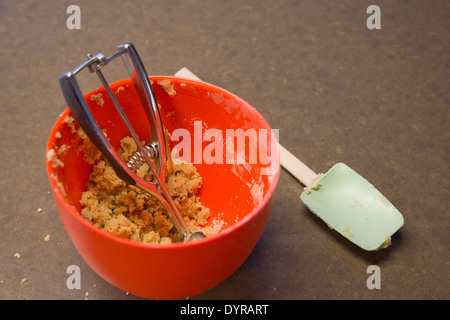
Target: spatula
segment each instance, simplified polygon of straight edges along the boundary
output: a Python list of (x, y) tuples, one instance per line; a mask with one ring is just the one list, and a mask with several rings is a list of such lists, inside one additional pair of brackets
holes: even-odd
[[(352, 242), (364, 249), (370, 251), (381, 249), (390, 245), (392, 235), (404, 225), (404, 219), (402, 215), (376, 188), (360, 175), (343, 163), (337, 163), (324, 174), (317, 174), (281, 145), (279, 145), (281, 165), (305, 186), (304, 190), (300, 197), (303, 203), (314, 213), (318, 216), (330, 227)], [(184, 67), (174, 75), (201, 81), (198, 77), (188, 69)]]
[(352, 242), (364, 249), (370, 251), (381, 249), (390, 245), (392, 235), (405, 223), (402, 215), (373, 185), (352, 169), (343, 163), (337, 163), (324, 174), (318, 175), (279, 144), (281, 165), (306, 186), (300, 197), (304, 204), (314, 213), (318, 216), (331, 228), (335, 230)]

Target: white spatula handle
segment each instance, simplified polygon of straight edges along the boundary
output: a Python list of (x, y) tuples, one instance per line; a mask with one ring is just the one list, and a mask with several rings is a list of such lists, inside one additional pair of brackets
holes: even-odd
[(279, 144), (280, 156), (281, 165), (295, 177), (305, 186), (310, 186), (318, 175), (314, 172), (285, 148)]
[(182, 68), (174, 74), (175, 76), (190, 79), (195, 80), (202, 81), (201, 79), (187, 68), (185, 67)]

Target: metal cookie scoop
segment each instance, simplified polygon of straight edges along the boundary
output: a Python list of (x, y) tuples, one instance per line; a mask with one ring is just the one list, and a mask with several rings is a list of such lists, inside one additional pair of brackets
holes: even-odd
[[(147, 73), (137, 52), (131, 43), (119, 46), (117, 52), (109, 57), (105, 57), (102, 53), (93, 56), (88, 54), (88, 60), (83, 63), (72, 71), (59, 76), (59, 82), (66, 101), (75, 119), (90, 139), (110, 163), (119, 178), (131, 185), (134, 185), (155, 196), (166, 209), (176, 229), (182, 236), (183, 242), (199, 240), (205, 237), (201, 231), (193, 232), (188, 228), (169, 193), (165, 183), (166, 164), (169, 160), (166, 148), (166, 141), (160, 116), (159, 111)], [(125, 162), (109, 143), (95, 119), (88, 106), (81, 91), (75, 76), (85, 68), (98, 75), (106, 91), (112, 100), (116, 110), (127, 127), (138, 148), (131, 158)], [(103, 67), (119, 56), (123, 58), (148, 120), (151, 128), (150, 142), (148, 146), (143, 146), (101, 71)], [(136, 170), (144, 163), (148, 165), (154, 177), (153, 181), (147, 181), (141, 178), (136, 174)]]

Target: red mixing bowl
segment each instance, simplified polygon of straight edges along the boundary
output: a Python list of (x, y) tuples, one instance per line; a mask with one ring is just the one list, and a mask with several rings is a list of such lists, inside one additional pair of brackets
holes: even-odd
[[(225, 228), (220, 232), (200, 241), (165, 245), (146, 244), (124, 239), (97, 228), (81, 216), (80, 199), (89, 175), (90, 166), (75, 149), (70, 147), (74, 134), (72, 129), (64, 119), (71, 114), (69, 108), (60, 116), (50, 134), (47, 147), (47, 168), (52, 190), (60, 217), (74, 245), (89, 266), (104, 279), (120, 289), (138, 296), (154, 299), (177, 299), (196, 295), (213, 288), (235, 272), (248, 257), (262, 234), (272, 208), (274, 192), (279, 179), (280, 169), (279, 155), (275, 137), (269, 125), (255, 109), (239, 97), (219, 87), (199, 81), (167, 76), (152, 76), (152, 80), (155, 95), (161, 107), (161, 116), (164, 125), (171, 134), (177, 130), (191, 135), (192, 161), (204, 181), (199, 195), (203, 205), (210, 208), (211, 216), (208, 223), (213, 223), (216, 218), (224, 222)], [(118, 148), (120, 139), (128, 135), (125, 127), (114, 113), (113, 104), (102, 87), (84, 96), (101, 127), (105, 128), (112, 145)], [(110, 84), (112, 89), (128, 117), (143, 139), (150, 132), (141, 108), (135, 108), (139, 100), (129, 79)], [(253, 131), (262, 134), (257, 144), (258, 152), (263, 151), (270, 156), (270, 161), (249, 161), (251, 142), (246, 143), (245, 162), (226, 163), (226, 152), (239, 152), (237, 139), (232, 145), (226, 137), (227, 132), (249, 133)], [(199, 144), (202, 151), (210, 150), (212, 142), (205, 139), (199, 142), (199, 122), (204, 133), (209, 129), (216, 129), (223, 134), (223, 153), (223, 163), (199, 160)], [(64, 165), (54, 166), (50, 154), (64, 144), (70, 148), (59, 159)], [(92, 94), (102, 93), (104, 104), (100, 106), (90, 99)], [(180, 146), (181, 140), (170, 142), (172, 148)], [(174, 91), (167, 90), (167, 85), (172, 86)]]

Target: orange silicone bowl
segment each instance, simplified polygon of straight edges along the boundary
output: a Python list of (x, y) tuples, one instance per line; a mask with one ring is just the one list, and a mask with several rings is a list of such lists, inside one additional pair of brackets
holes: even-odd
[[(202, 123), (202, 132), (209, 128), (218, 129), (225, 134), (227, 129), (262, 132), (269, 131), (267, 136), (269, 148), (266, 153), (270, 155), (270, 171), (261, 175), (261, 169), (268, 168), (268, 163), (261, 161), (249, 164), (228, 163), (194, 163), (203, 180), (200, 196), (201, 202), (211, 210), (210, 224), (219, 219), (224, 222), (225, 228), (217, 234), (197, 242), (181, 243), (166, 245), (145, 244), (114, 236), (92, 225), (81, 216), (80, 198), (89, 175), (90, 165), (83, 161), (82, 154), (71, 144), (74, 136), (73, 125), (64, 120), (71, 115), (69, 108), (60, 116), (51, 132), (47, 147), (47, 169), (56, 205), (64, 226), (77, 250), (92, 269), (111, 284), (134, 295), (154, 299), (177, 299), (196, 295), (213, 288), (235, 272), (248, 257), (262, 234), (271, 210), (274, 192), (279, 179), (280, 167), (278, 150), (270, 126), (256, 110), (242, 99), (223, 89), (203, 82), (168, 76), (151, 77), (156, 98), (161, 106), (161, 115), (164, 126), (172, 133), (179, 128), (188, 130), (192, 138), (192, 160), (198, 150), (198, 140), (195, 135), (196, 124)], [(100, 124), (106, 131), (112, 145), (117, 147), (121, 138), (127, 135), (126, 129), (113, 111), (113, 104), (102, 87), (85, 96), (89, 106)], [(149, 128), (140, 109), (135, 107), (138, 100), (135, 90), (128, 79), (111, 84), (112, 91), (117, 93), (117, 98), (139, 134), (144, 140)], [(90, 99), (91, 95), (101, 93), (105, 104), (101, 105)], [(175, 93), (164, 89), (161, 83), (172, 85)], [(203, 141), (200, 145), (202, 150), (212, 145), (210, 141)], [(55, 154), (64, 165), (59, 165), (51, 155)], [(170, 141), (171, 147), (176, 147), (181, 141)], [(67, 148), (64, 152), (58, 152), (64, 144)], [(224, 137), (224, 160), (227, 145)], [(239, 144), (235, 142), (234, 146), (235, 152)]]

